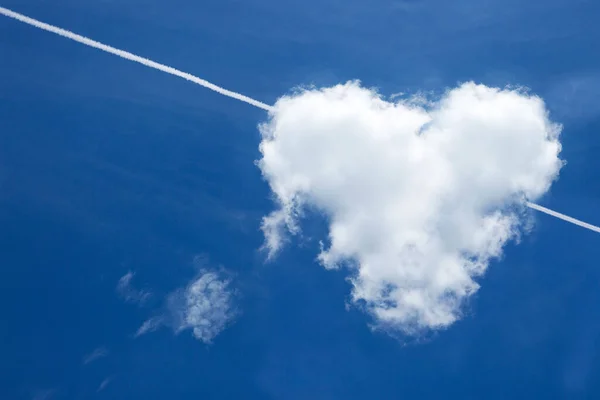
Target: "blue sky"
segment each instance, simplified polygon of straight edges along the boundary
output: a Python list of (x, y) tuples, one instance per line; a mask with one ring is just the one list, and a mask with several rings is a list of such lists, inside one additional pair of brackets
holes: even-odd
[[(319, 249), (316, 241), (293, 241), (269, 264), (258, 250), (262, 244), (261, 218), (273, 210), (272, 194), (257, 165), (261, 137), (256, 125), (266, 120), (265, 112), (189, 83), (5, 18), (0, 18), (0, 253), (3, 310), (0, 328), (0, 397), (8, 399), (155, 398), (335, 399), (388, 398), (596, 398), (600, 393), (600, 356), (597, 345), (600, 332), (600, 274), (595, 261), (600, 255), (597, 234), (537, 213), (534, 230), (517, 245), (511, 242), (479, 281), (481, 289), (467, 302), (465, 318), (415, 344), (368, 329), (372, 319), (359, 309), (346, 307), (351, 291), (347, 269), (328, 271), (314, 261)], [(541, 204), (597, 225), (600, 190), (598, 180), (600, 57), (595, 49), (600, 33), (596, 20), (600, 6), (592, 1), (551, 0), (543, 4), (512, 1), (312, 1), (303, 2), (241, 1), (20, 1), (5, 0), (1, 6), (178, 68), (270, 104), (297, 85), (331, 86), (355, 78), (387, 95), (401, 92), (440, 91), (469, 79), (491, 86), (525, 85), (545, 100), (553, 120), (563, 124), (561, 157), (568, 162)], [(235, 292), (230, 301), (240, 312), (207, 346), (188, 329), (175, 334), (181, 323), (172, 307), (207, 269), (221, 275)], [(130, 289), (152, 293), (144, 302), (128, 301), (117, 288), (119, 280), (131, 271)], [(325, 236), (327, 223), (316, 217), (302, 222), (307, 236)], [(135, 338), (136, 331), (151, 318), (162, 318), (164, 327)]]

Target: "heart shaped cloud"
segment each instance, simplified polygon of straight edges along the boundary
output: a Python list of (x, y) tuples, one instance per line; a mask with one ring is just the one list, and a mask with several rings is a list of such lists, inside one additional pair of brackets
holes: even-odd
[(464, 301), (480, 288), (474, 279), (484, 273), (492, 259), (499, 257), (506, 242), (518, 237), (522, 224), (525, 200), (535, 200), (547, 192), (561, 169), (559, 133), (562, 127), (550, 121), (543, 100), (520, 89), (498, 89), (468, 82), (447, 92), (434, 104), (417, 97), (390, 102), (355, 81), (329, 88), (301, 90), (278, 100), (265, 123), (259, 127), (262, 135), (260, 168), (278, 202), (278, 209), (262, 220), (266, 246), (271, 258), (280, 250), (288, 232), (300, 233), (298, 220), (306, 208), (316, 209), (327, 217), (329, 225), (329, 244), (323, 247), (318, 259), (325, 268), (335, 268), (343, 264), (351, 269), (352, 301), (363, 305), (374, 316), (378, 326), (411, 335), (448, 326), (459, 318)]

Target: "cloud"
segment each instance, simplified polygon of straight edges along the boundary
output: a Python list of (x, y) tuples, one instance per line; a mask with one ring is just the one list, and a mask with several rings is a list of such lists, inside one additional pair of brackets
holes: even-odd
[(57, 393), (57, 389), (44, 389), (46, 390), (41, 390), (35, 391), (32, 396), (32, 400), (48, 400), (52, 398)]
[(126, 302), (134, 303), (143, 304), (150, 298), (152, 294), (148, 291), (135, 289), (132, 285), (131, 281), (136, 274), (130, 271), (119, 279), (116, 290), (120, 296), (124, 298)]
[(301, 234), (300, 219), (309, 211), (318, 212), (328, 219), (328, 244), (323, 243), (317, 260), (327, 269), (347, 266), (351, 270), (352, 302), (368, 311), (375, 319), (375, 327), (410, 335), (447, 327), (460, 318), (464, 302), (480, 288), (475, 279), (485, 272), (491, 260), (501, 257), (504, 244), (518, 238), (526, 215), (525, 201), (538, 199), (547, 192), (561, 169), (559, 133), (562, 127), (550, 121), (543, 101), (521, 89), (498, 89), (468, 82), (448, 91), (435, 102), (417, 96), (388, 102), (374, 91), (361, 87), (359, 82), (348, 83), (322, 89), (304, 89), (278, 100), (266, 123), (260, 125), (262, 158), (257, 162), (277, 201), (278, 208), (263, 219), (264, 247), (273, 259), (290, 236)]
[(135, 335), (137, 337), (156, 330), (162, 326), (167, 326), (173, 329), (176, 334), (189, 329), (195, 337), (206, 344), (210, 344), (217, 335), (229, 325), (239, 313), (233, 303), (236, 291), (231, 288), (231, 279), (224, 270), (218, 271), (211, 271), (203, 268), (197, 277), (186, 287), (178, 289), (167, 296), (165, 308), (160, 315), (151, 318), (144, 322)]
[(161, 315), (159, 316), (153, 317), (145, 321), (136, 332), (135, 337), (138, 337), (150, 332), (153, 332), (160, 328), (165, 323), (166, 319)]
[(99, 347), (89, 354), (84, 357), (83, 360), (83, 364), (86, 365), (101, 358), (108, 356), (109, 352), (109, 350), (105, 347)]
[(114, 377), (107, 377), (101, 382), (96, 392), (98, 393), (102, 391), (112, 382), (113, 378)]

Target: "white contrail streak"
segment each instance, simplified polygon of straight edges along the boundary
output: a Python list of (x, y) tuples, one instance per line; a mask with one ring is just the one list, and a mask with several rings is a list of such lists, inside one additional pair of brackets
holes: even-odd
[(224, 95), (268, 111), (272, 110), (271, 106), (241, 94), (223, 88), (190, 74), (133, 54), (93, 40), (72, 32), (34, 19), (2, 7), (0, 7), (0, 14), (14, 19), (30, 25), (56, 34), (83, 44), (118, 56), (144, 65), (190, 81)]
[(563, 214), (549, 209), (534, 203), (528, 202), (526, 204), (529, 208), (545, 213), (549, 215), (565, 221), (593, 231), (599, 233), (600, 233), (600, 227), (592, 225), (588, 223), (584, 222)]
[[(246, 103), (264, 110), (269, 111), (273, 110), (272, 106), (238, 93), (223, 88), (190, 74), (176, 69), (107, 45), (72, 32), (34, 19), (2, 7), (0, 7), (0, 14), (9, 17), (40, 29), (48, 31), (83, 44), (118, 56), (167, 73), (185, 79), (221, 94)], [(560, 213), (527, 201), (526, 205), (530, 208), (590, 230), (600, 233), (600, 227), (595, 226)]]

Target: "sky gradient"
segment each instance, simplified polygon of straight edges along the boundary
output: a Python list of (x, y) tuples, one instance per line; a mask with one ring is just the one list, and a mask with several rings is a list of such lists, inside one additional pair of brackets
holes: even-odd
[[(595, 398), (600, 392), (597, 344), (600, 326), (597, 234), (536, 212), (533, 230), (517, 245), (511, 242), (477, 282), (482, 286), (466, 305), (464, 317), (446, 329), (412, 341), (369, 329), (374, 320), (360, 309), (348, 306), (352, 286), (347, 269), (326, 270), (316, 262), (320, 238), (327, 237), (327, 221), (314, 214), (302, 222), (303, 238), (289, 243), (276, 259), (265, 263), (261, 219), (275, 208), (273, 196), (255, 161), (261, 159), (259, 123), (267, 122), (266, 112), (163, 74), (2, 17), (0, 21), (0, 217), (0, 264), (5, 272), (1, 294), (4, 306), (0, 346), (0, 397), (9, 399), (152, 398), (185, 398), (192, 397), (278, 399), (395, 398)], [(354, 78), (386, 95), (432, 91), (436, 96), (468, 79), (490, 86), (523, 85), (544, 99), (552, 120), (563, 124), (561, 157), (568, 162), (540, 204), (590, 222), (598, 224), (598, 178), (600, 57), (594, 50), (600, 31), (595, 21), (599, 6), (591, 1), (550, 1), (542, 7), (515, 1), (404, 1), (291, 3), (267, 1), (147, 2), (5, 1), (2, 6), (191, 73), (270, 105), (297, 85), (332, 86)], [(181, 312), (207, 298), (238, 311), (234, 313)], [(218, 332), (202, 329), (207, 319)], [(147, 321), (153, 328), (139, 335)]]

